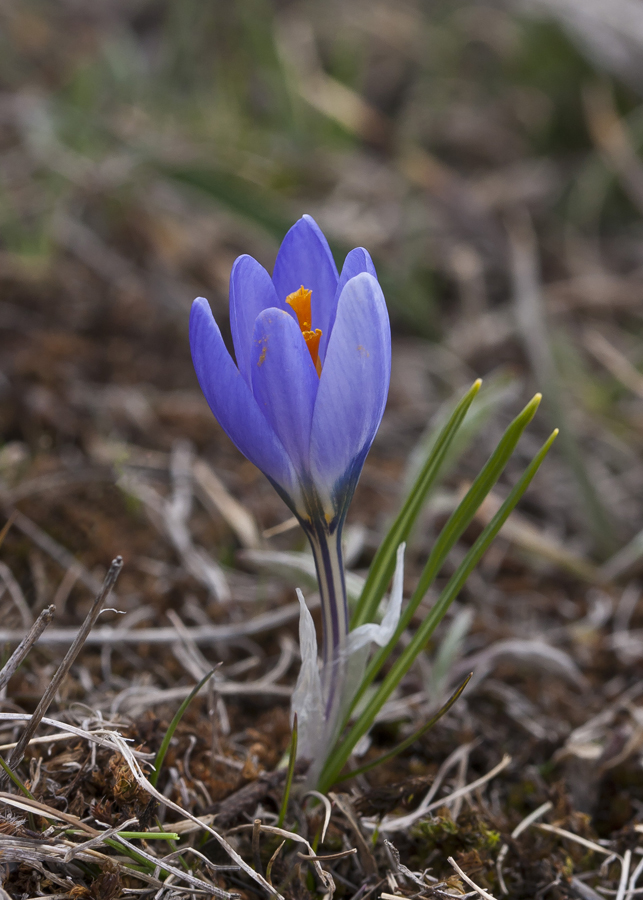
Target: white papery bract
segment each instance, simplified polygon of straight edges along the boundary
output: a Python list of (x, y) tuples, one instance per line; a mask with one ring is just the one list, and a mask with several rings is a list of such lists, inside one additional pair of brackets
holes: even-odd
[[(311, 760), (308, 780), (314, 782), (338, 736), (338, 730), (361, 683), (369, 654), (373, 644), (383, 647), (391, 640), (399, 623), (403, 598), (404, 562), (405, 544), (401, 544), (397, 551), (396, 567), (391, 592), (385, 607), (381, 623), (367, 623), (350, 632), (341, 659), (330, 663), (337, 669), (333, 677), (326, 677), (320, 671), (314, 623), (301, 591), (297, 591), (300, 604), (300, 623), (299, 627), (301, 662), (300, 674), (291, 701), (292, 715), (297, 715), (298, 729), (298, 756)], [(328, 689), (329, 685), (336, 692), (334, 700), (328, 696)]]

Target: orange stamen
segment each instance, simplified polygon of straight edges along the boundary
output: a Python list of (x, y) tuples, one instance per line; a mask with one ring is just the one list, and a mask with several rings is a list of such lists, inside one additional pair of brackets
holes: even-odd
[(312, 321), (311, 310), (311, 297), (312, 291), (305, 289), (303, 284), (298, 291), (294, 292), (287, 296), (286, 303), (292, 307), (296, 314), (302, 333), (310, 330)]
[(294, 292), (287, 296), (286, 303), (291, 306), (297, 316), (298, 322), (318, 375), (321, 375), (322, 367), (318, 356), (320, 340), (323, 332), (319, 329), (311, 330), (312, 319), (311, 308), (311, 297), (312, 291), (307, 289), (302, 285), (298, 291)]
[(318, 374), (320, 377), (322, 369), (321, 361), (318, 356), (320, 340), (322, 336), (322, 332), (319, 328), (314, 331), (303, 331), (303, 336)]

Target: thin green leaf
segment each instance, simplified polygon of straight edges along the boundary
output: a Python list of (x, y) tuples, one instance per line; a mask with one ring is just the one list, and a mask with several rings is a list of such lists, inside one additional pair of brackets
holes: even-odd
[[(182, 867), (185, 871), (189, 871), (189, 866), (184, 858), (183, 854), (178, 855), (178, 860)], [(161, 833), (165, 833), (163, 824), (160, 821), (158, 817), (156, 817), (156, 821), (158, 829)], [(177, 851), (177, 844), (175, 840), (171, 840), (168, 842), (173, 853)]]
[(181, 704), (169, 726), (154, 760), (154, 769), (149, 778), (150, 783), (155, 787), (157, 783), (161, 768), (171, 740), (178, 725), (191, 702), (205, 684), (212, 676), (215, 670), (213, 669), (203, 677)]
[(505, 468), (523, 433), (537, 411), (541, 398), (537, 393), (507, 428), (498, 445), (462, 500), (440, 532), (422, 572), (416, 589), (400, 618), (396, 631), (387, 645), (376, 653), (370, 662), (352, 704), (352, 710), (376, 676), (409, 624), (426, 593), (439, 573), (449, 553), (471, 522), (480, 506), (495, 484)]
[(420, 728), (394, 748), (376, 759), (356, 769), (353, 769), (342, 778), (336, 780), (340, 782), (344, 781), (362, 774), (386, 762), (404, 751), (418, 740), (423, 735), (431, 729), (449, 710), (461, 695), (474, 673), (470, 673), (443, 706), (437, 711), (433, 717)]
[(137, 853), (135, 849), (125, 846), (117, 840), (110, 838), (105, 838), (104, 845), (108, 846), (131, 859), (135, 865), (124, 863), (127, 868), (136, 871), (145, 872), (149, 874), (154, 872), (155, 866), (148, 861), (144, 857)]
[(280, 829), (283, 827), (288, 805), (290, 792), (294, 775), (297, 751), (298, 733), (297, 715), (294, 716), (287, 774), (283, 797), (277, 825)]
[(36, 799), (13, 770), (9, 766), (1, 756), (0, 758), (0, 766), (18, 789), (27, 797), (32, 800)]
[(399, 657), (342, 742), (337, 745), (329, 757), (320, 777), (318, 790), (326, 792), (339, 776), (357, 741), (369, 730), (379, 711), (406, 674), (444, 616), (452, 602), (465, 584), (468, 577), (488, 548), (531, 482), (558, 433), (556, 429), (529, 465), (500, 508), (472, 546), (440, 595), (434, 606), (416, 631), (411, 640)]
[(469, 408), (483, 383), (478, 379), (458, 404), (445, 426), (439, 434), (423, 466), (398, 515), (379, 548), (372, 563), (351, 623), (351, 631), (363, 623), (372, 621), (393, 574), (398, 546), (406, 540), (416, 520), (429, 492), (434, 485), (442, 468), (453, 440)]

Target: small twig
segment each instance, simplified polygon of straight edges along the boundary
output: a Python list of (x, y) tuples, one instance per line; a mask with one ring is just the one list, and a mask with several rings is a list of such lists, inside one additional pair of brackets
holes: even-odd
[[(291, 603), (284, 606), (237, 623), (221, 625), (202, 625), (185, 628), (185, 634), (198, 645), (207, 645), (240, 637), (250, 636), (272, 630), (298, 618), (300, 611), (299, 603)], [(126, 629), (109, 626), (100, 626), (89, 634), (86, 641), (87, 645), (111, 645), (144, 643), (159, 644), (167, 644), (177, 642), (177, 630), (173, 627)], [(68, 644), (76, 633), (74, 628), (51, 628), (42, 637), (41, 642), (49, 645), (58, 644)], [(0, 643), (23, 640), (24, 631), (20, 629), (0, 629)], [(309, 608), (314, 611), (319, 605), (319, 599), (314, 597), (307, 601)]]
[(298, 851), (297, 855), (304, 860), (322, 862), (332, 860), (342, 859), (355, 854), (358, 852), (357, 848), (353, 848), (335, 853), (322, 856), (315, 855), (313, 856), (303, 854)]
[(261, 861), (260, 850), (261, 819), (257, 818), (253, 822), (252, 839), (252, 846), (253, 864), (255, 869), (259, 874), (263, 874)]
[[(302, 858), (311, 863), (326, 891), (332, 898), (335, 888), (331, 874), (322, 869), (318, 859), (309, 842), (302, 836), (294, 832), (289, 831), (276, 826), (263, 825), (260, 820), (255, 820), (253, 824), (244, 824), (230, 830), (229, 835), (250, 828), (261, 831), (276, 835), (305, 845), (310, 853)], [(261, 875), (262, 882), (266, 881)]]
[[(65, 722), (43, 716), (40, 723), (62, 730), (66, 738), (73, 735), (108, 749), (113, 748), (113, 744), (109, 742), (109, 737), (115, 733), (112, 729), (107, 727), (91, 732)], [(16, 713), (0, 713), (0, 722), (31, 722), (32, 714)], [(153, 759), (155, 754), (141, 751), (132, 751), (133, 755), (138, 759), (149, 761)], [(61, 737), (56, 735), (38, 739), (31, 739), (35, 741), (57, 740)], [(8, 746), (3, 744), (5, 749), (16, 747), (17, 743), (13, 743)]]
[(332, 807), (328, 798), (323, 794), (315, 790), (309, 790), (304, 796), (304, 802), (307, 797), (312, 796), (321, 801), (325, 808), (324, 822), (320, 837), (320, 843), (323, 844), (325, 839), (328, 827), (329, 826), (332, 812)]
[(452, 857), (448, 857), (449, 864), (453, 867), (461, 878), (470, 886), (485, 900), (495, 900), (492, 894), (477, 885), (470, 877), (465, 874)]
[(18, 668), (42, 633), (52, 620), (56, 608), (53, 604), (42, 611), (25, 636), (13, 653), (0, 672), (0, 691), (4, 688)]
[(542, 823), (537, 823), (533, 826), (541, 830), (550, 832), (573, 841), (595, 852), (608, 856), (612, 855), (612, 851), (605, 848), (596, 843), (559, 827)]
[(622, 863), (621, 874), (617, 893), (616, 900), (624, 900), (628, 884), (628, 880), (632, 855), (632, 851), (630, 849), (626, 849), (623, 856)]
[(10, 806), (39, 815), (47, 819), (59, 820), (90, 835), (92, 838), (102, 834), (102, 833), (88, 825), (77, 817), (53, 808), (46, 804), (33, 798), (24, 797), (22, 796), (18, 797), (0, 790), (0, 801)]
[(10, 768), (14, 771), (21, 762), (28, 744), (39, 724), (52, 702), (63, 680), (66, 676), (85, 642), (88, 635), (96, 621), (117, 580), (123, 564), (122, 558), (118, 556), (113, 560), (99, 592), (75, 639), (45, 691), (32, 717), (19, 739), (17, 744), (8, 762)]
[(266, 878), (269, 884), (272, 885), (272, 878), (271, 880), (272, 869), (278, 857), (286, 842), (284, 839), (279, 845), (272, 855), (268, 863), (266, 870)]

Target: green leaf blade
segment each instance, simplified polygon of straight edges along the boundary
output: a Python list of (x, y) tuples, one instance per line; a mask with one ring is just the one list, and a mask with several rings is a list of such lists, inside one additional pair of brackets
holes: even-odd
[(205, 684), (212, 676), (215, 670), (213, 669), (205, 675), (184, 700), (177, 711), (169, 726), (154, 760), (154, 769), (149, 778), (150, 782), (155, 788), (163, 762), (169, 748), (170, 742), (186, 710), (194, 698)]
[(351, 623), (351, 630), (372, 620), (394, 572), (396, 555), (398, 545), (406, 540), (419, 514), (428, 494), (438, 478), (452, 442), (483, 382), (478, 378), (457, 405), (450, 418), (440, 433), (398, 515), (379, 548), (372, 563)]
[(556, 429), (533, 459), (500, 508), (472, 546), (440, 595), (437, 601), (391, 669), (342, 742), (338, 744), (330, 755), (320, 777), (319, 791), (327, 791), (338, 778), (356, 743), (371, 727), (380, 709), (396, 688), (430, 638), (469, 576), (525, 492), (549, 450), (558, 433)]
[(440, 533), (420, 577), (416, 590), (402, 614), (397, 628), (389, 643), (375, 654), (368, 666), (363, 681), (353, 700), (353, 709), (376, 676), (412, 619), (423, 598), (439, 573), (449, 553), (473, 519), (476, 513), (504, 470), (524, 431), (535, 415), (542, 396), (537, 393), (509, 425), (493, 453)]

